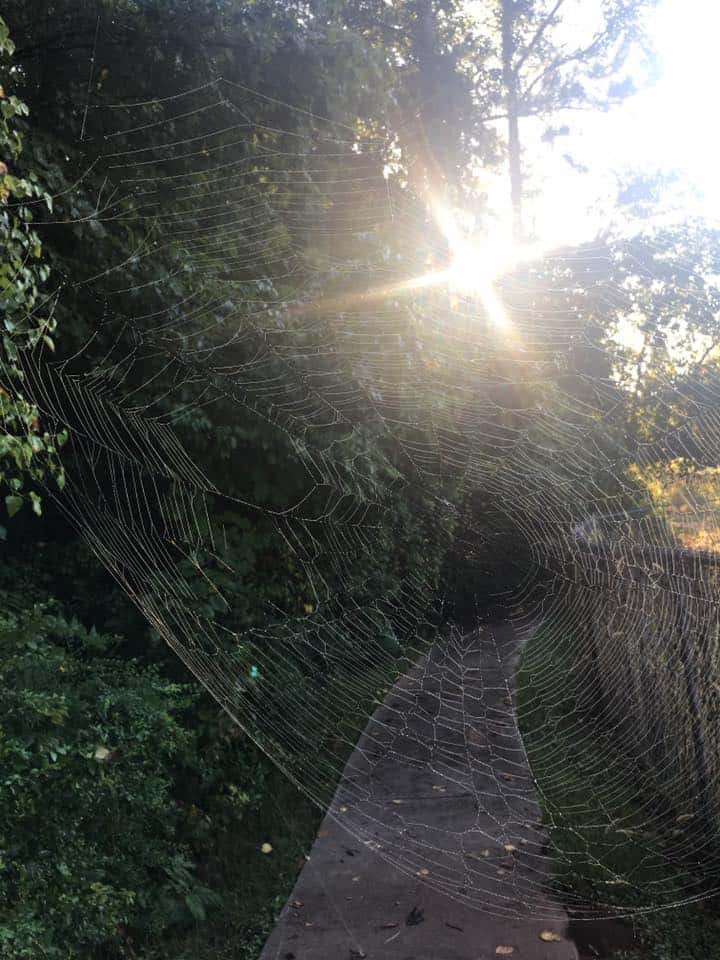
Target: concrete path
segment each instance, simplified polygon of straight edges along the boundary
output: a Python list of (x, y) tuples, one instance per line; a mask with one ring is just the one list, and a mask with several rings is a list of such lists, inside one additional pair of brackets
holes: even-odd
[(525, 960), (578, 960), (574, 944), (566, 938), (567, 916), (563, 908), (547, 896), (548, 861), (538, 802), (514, 716), (512, 682), (521, 640), (507, 621), (497, 621), (469, 635), (455, 637), (437, 647), (396, 684), (373, 717), (348, 762), (341, 783), (293, 891), (261, 955), (261, 960), (486, 960), (504, 956)]

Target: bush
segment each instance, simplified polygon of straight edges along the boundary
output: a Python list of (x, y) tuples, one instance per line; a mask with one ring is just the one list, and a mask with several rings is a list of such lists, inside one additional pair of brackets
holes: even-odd
[[(45, 311), (48, 295), (43, 289), (49, 275), (49, 266), (41, 260), (42, 246), (39, 235), (33, 228), (33, 210), (41, 201), (51, 210), (52, 200), (33, 169), (25, 175), (18, 168), (23, 150), (22, 126), (29, 111), (26, 103), (0, 85), (0, 319), (0, 487), (7, 515), (11, 517), (27, 502), (38, 516), (42, 513), (41, 499), (36, 489), (27, 489), (52, 476), (61, 490), (66, 478), (58, 453), (68, 437), (64, 431), (49, 430), (41, 423), (40, 412), (23, 394), (24, 373), (20, 355), (41, 345), (53, 351), (55, 320)], [(13, 80), (12, 57), (15, 48), (4, 20), (0, 16), (0, 76)], [(0, 527), (0, 538), (4, 538), (4, 528)]]
[(112, 657), (112, 639), (84, 629), (47, 605), (32, 604), (0, 592), (0, 901), (0, 955), (6, 960), (72, 960), (93, 956), (102, 944), (105, 956), (128, 955), (123, 948), (131, 938), (155, 935), (184, 920), (203, 917), (205, 906), (216, 896), (196, 880), (189, 848), (178, 841), (184, 814), (173, 796), (174, 771), (194, 750), (194, 735), (183, 726), (183, 712), (193, 698), (191, 688), (168, 682), (156, 669)]

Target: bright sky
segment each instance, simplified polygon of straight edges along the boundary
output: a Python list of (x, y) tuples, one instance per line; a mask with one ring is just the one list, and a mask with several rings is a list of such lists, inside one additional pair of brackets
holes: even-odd
[[(535, 165), (541, 196), (526, 207), (528, 225), (545, 244), (553, 245), (590, 239), (607, 224), (610, 209), (617, 192), (618, 178), (628, 171), (679, 171), (679, 189), (689, 193), (681, 202), (689, 211), (720, 220), (720, 136), (717, 105), (718, 41), (720, 34), (720, 0), (662, 0), (651, 16), (650, 31), (662, 75), (657, 83), (606, 114), (576, 112), (561, 120), (571, 126), (571, 136), (557, 138), (553, 147), (537, 144), (543, 159)], [(532, 120), (521, 128), (530, 157), (535, 155), (535, 145), (531, 142)], [(578, 173), (562, 157), (569, 153), (576, 162), (589, 168), (590, 173)], [(703, 199), (691, 197), (696, 191)]]
[[(720, 0), (661, 0), (651, 15), (649, 27), (660, 79), (610, 111), (574, 112), (552, 118), (554, 127), (566, 123), (572, 134), (557, 138), (552, 146), (541, 142), (544, 124), (532, 119), (521, 122), (521, 137), (532, 174), (525, 185), (536, 192), (523, 203), (525, 227), (534, 241), (519, 248), (511, 242), (508, 177), (506, 172), (487, 185), (491, 211), (495, 219), (484, 238), (472, 237), (473, 225), (462, 225), (460, 213), (439, 206), (432, 211), (453, 252), (453, 261), (446, 271), (428, 274), (417, 281), (419, 285), (442, 282), (480, 297), (491, 321), (509, 337), (513, 332), (493, 280), (519, 259), (530, 259), (554, 247), (590, 240), (617, 218), (616, 196), (632, 175), (678, 174), (677, 185), (663, 198), (672, 209), (673, 218), (699, 214), (720, 222), (720, 174), (717, 168), (720, 141), (715, 110), (717, 45), (720, 34)], [(564, 21), (563, 28), (573, 47), (592, 36), (599, 0), (575, 0), (573, 22)], [(625, 328), (616, 331), (621, 343), (640, 350), (642, 336), (629, 317)], [(480, 19), (488, 10), (476, 0), (467, 0)], [(639, 71), (647, 78), (647, 65), (635, 58)]]

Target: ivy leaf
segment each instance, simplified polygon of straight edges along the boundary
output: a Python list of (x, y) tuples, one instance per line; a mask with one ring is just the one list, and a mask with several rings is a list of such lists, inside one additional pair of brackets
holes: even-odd
[(23, 504), (23, 498), (14, 494), (10, 494), (5, 497), (5, 503), (9, 517), (12, 517), (20, 510)]

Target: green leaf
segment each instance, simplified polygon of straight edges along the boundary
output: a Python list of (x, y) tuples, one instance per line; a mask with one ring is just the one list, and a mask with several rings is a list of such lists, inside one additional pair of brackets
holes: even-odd
[(205, 920), (206, 914), (202, 901), (194, 894), (188, 894), (185, 898), (185, 903), (189, 911), (195, 920), (200, 921)]
[(13, 494), (5, 496), (5, 502), (7, 510), (9, 516), (12, 517), (20, 510), (23, 504), (23, 498)]

